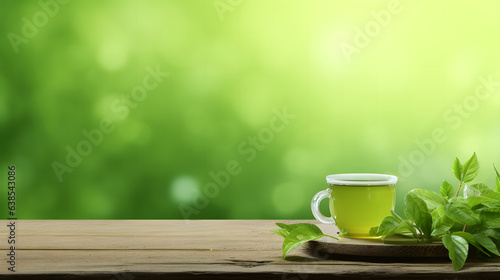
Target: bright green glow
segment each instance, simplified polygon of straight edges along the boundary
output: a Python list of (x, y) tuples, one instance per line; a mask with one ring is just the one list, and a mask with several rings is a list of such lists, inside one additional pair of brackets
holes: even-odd
[[(307, 1), (263, 0), (243, 1), (220, 16), (214, 8), (214, 0), (151, 0), (140, 2), (126, 1), (70, 1), (27, 37), (25, 42), (13, 47), (8, 34), (23, 36), (24, 17), (31, 21), (36, 13), (45, 11), (37, 1), (3, 1), (0, 8), (0, 32), (5, 40), (0, 49), (0, 119), (2, 162), (18, 165), (20, 171), (19, 200), (21, 218), (183, 218), (178, 206), (181, 201), (188, 201), (184, 185), (171, 189), (176, 179), (186, 174), (198, 182), (200, 191), (213, 180), (208, 174), (225, 169), (228, 161), (237, 160), (243, 171), (206, 204), (201, 197), (195, 218), (312, 218), (308, 205), (310, 198), (325, 186), (324, 178), (327, 174), (349, 172), (391, 173), (399, 176), (397, 191), (399, 199), (411, 188), (422, 187), (437, 190), (443, 178), (453, 182), (449, 167), (455, 157), (465, 158), (475, 151), (483, 165), (478, 180), (493, 184), (492, 163), (500, 164), (499, 128), (500, 87), (495, 85), (486, 97), (474, 100), (481, 78), (500, 82), (500, 39), (493, 34), (500, 29), (499, 1), (414, 1), (364, 0), (355, 2), (322, 0)], [(103, 134), (102, 141), (92, 146), (92, 152), (59, 181), (52, 167), (54, 161), (66, 164), (67, 148), (77, 149), (78, 144), (88, 140), (81, 131), (97, 129), (103, 119), (111, 119), (114, 131)], [(238, 147), (267, 128), (274, 115), (273, 109), (283, 109), (297, 116), (263, 148), (254, 148), (256, 155), (250, 160)], [(145, 100), (128, 105), (128, 114), (112, 109), (115, 101), (122, 105), (148, 74), (147, 67), (155, 68), (171, 74), (148, 92)], [(103, 190), (97, 198), (108, 206), (92, 206), (91, 191), (81, 197), (79, 189)], [(355, 42), (378, 24), (378, 30), (360, 45)], [(436, 129), (443, 131), (442, 141), (428, 144)], [(358, 50), (347, 56), (341, 47), (344, 43)], [(46, 207), (37, 200), (54, 202), (54, 206)], [(397, 12), (389, 12), (389, 3), (395, 3)], [(397, 212), (403, 207), (400, 199), (396, 203)], [(34, 191), (39, 185), (51, 190)], [(5, 201), (5, 192), (0, 192), (0, 200)], [(295, 191), (287, 194), (284, 185)]]
[(109, 40), (104, 42), (98, 52), (98, 59), (103, 68), (111, 71), (120, 69), (124, 67), (127, 61), (128, 57), (128, 52), (126, 42), (121, 41), (117, 40)]
[(198, 183), (192, 177), (186, 176), (181, 176), (176, 178), (168, 188), (169, 190), (168, 197), (172, 197), (176, 202), (181, 203), (186, 203), (190, 202), (195, 198), (196, 198), (199, 192), (198, 189)]

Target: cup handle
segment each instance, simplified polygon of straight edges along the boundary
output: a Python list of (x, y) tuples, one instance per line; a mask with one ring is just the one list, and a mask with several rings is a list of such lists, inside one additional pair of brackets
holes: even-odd
[(326, 198), (330, 198), (330, 194), (331, 190), (330, 189), (326, 189), (317, 193), (313, 198), (311, 202), (311, 209), (315, 219), (322, 223), (327, 224), (335, 224), (335, 220), (331, 217), (326, 217), (321, 213), (319, 209), (319, 205), (321, 201), (322, 200)]

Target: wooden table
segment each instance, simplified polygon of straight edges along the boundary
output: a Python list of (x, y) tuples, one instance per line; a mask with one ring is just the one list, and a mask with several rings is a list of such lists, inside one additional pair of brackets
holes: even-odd
[[(345, 279), (500, 279), (500, 264), (499, 260), (489, 262), (473, 261), (467, 263), (463, 270), (454, 273), (448, 260), (423, 260), (417, 261), (376, 259), (326, 259), (312, 255), (304, 248), (292, 252), (286, 261), (282, 259), (281, 247), (283, 238), (269, 231), (278, 222), (290, 223), (315, 221), (277, 220), (16, 220), (16, 272), (8, 271), (7, 255), (10, 251), (7, 241), (10, 232), (7, 221), (0, 227), (1, 261), (0, 279), (96, 279), (119, 280), (160, 279)], [(324, 231), (328, 225), (319, 225)]]

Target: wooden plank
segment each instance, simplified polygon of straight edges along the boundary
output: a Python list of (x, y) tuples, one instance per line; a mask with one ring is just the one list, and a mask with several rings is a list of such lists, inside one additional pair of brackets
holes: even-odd
[[(130, 271), (143, 272), (153, 271), (164, 272), (243, 272), (247, 271), (270, 272), (280, 272), (287, 271), (291, 273), (327, 273), (331, 272), (340, 273), (347, 273), (354, 269), (377, 271), (381, 272), (397, 267), (399, 271), (404, 268), (405, 272), (420, 273), (424, 272), (445, 273), (453, 272), (450, 265), (449, 261), (435, 261), (431, 263), (408, 263), (400, 262), (382, 263), (372, 262), (313, 259), (303, 250), (299, 250), (295, 256), (289, 260), (284, 260), (276, 255), (274, 251), (254, 251), (250, 254), (246, 251), (234, 251), (230, 253), (222, 251), (156, 250), (24, 250), (18, 254), (19, 272), (30, 274), (55, 272), (71, 272), (75, 273), (82, 272), (93, 273), (110, 271), (115, 272), (123, 271), (125, 267)], [(482, 271), (486, 269), (500, 273), (500, 263), (492, 263), (472, 262), (467, 265), (465, 271)]]
[[(76, 236), (42, 236), (38, 237), (34, 236), (22, 236), (18, 238), (19, 249), (46, 249), (50, 250), (59, 249), (113, 249), (117, 250), (122, 249), (148, 249), (152, 250), (159, 249), (166, 249), (205, 250), (234, 250), (238, 249), (253, 250), (280, 249), (267, 241), (267, 237), (240, 239), (233, 236), (223, 236), (217, 239), (209, 236), (194, 236), (190, 237), (186, 236), (178, 237), (168, 236), (160, 237), (140, 236), (134, 237), (112, 236)], [(279, 237), (272, 236), (272, 241), (279, 241)], [(4, 243), (3, 247), (7, 247)]]
[[(275, 223), (281, 221), (273, 220), (17, 220), (18, 227), (23, 230), (19, 233), (24, 236), (63, 235), (73, 235), (77, 234), (91, 236), (116, 236), (163, 236), (167, 235), (180, 236), (187, 235), (188, 231), (192, 235), (204, 235), (216, 232), (223, 235), (248, 234), (249, 232), (258, 233), (265, 232), (266, 229), (277, 228)], [(310, 222), (318, 224), (313, 220), (287, 220), (287, 223)], [(7, 232), (7, 228), (0, 226), (0, 234)], [(231, 231), (226, 231), (229, 227)]]
[[(207, 250), (213, 249), (224, 250), (238, 249), (255, 250), (275, 249), (278, 242), (282, 242), (282, 238), (269, 230), (275, 226), (273, 221), (230, 220), (201, 220), (197, 223), (190, 221), (187, 225), (185, 221), (171, 220), (127, 220), (93, 221), (89, 220), (77, 221), (41, 221), (19, 220), (17, 228), (18, 249), (174, 249)], [(1, 227), (0, 235), (2, 238), (7, 235), (6, 227)], [(9, 246), (6, 241), (0, 244), (0, 249), (5, 249)]]
[[(269, 228), (275, 228), (275, 222), (293, 223), (298, 222), (316, 222), (311, 221), (237, 220), (204, 220), (187, 222), (176, 220), (117, 220), (103, 221), (83, 220), (79, 221), (21, 220), (16, 222), (16, 236), (18, 243), (16, 254), (17, 273), (8, 272), (6, 262), (0, 271), (0, 279), (86, 279), (90, 276), (94, 279), (125, 280), (152, 279), (333, 279), (357, 279), (361, 278), (384, 279), (439, 279), (460, 277), (457, 279), (497, 279), (500, 274), (500, 262), (468, 262), (462, 271), (454, 272), (449, 261), (445, 259), (441, 260), (411, 262), (401, 259), (345, 259), (333, 258), (306, 248), (297, 250), (291, 253), (287, 260), (283, 260), (281, 254), (282, 237), (270, 232)], [(8, 252), (5, 238), (9, 235), (5, 226), (0, 226), (0, 253), (5, 257)], [(331, 233), (336, 229), (327, 225), (319, 225), (324, 232)]]

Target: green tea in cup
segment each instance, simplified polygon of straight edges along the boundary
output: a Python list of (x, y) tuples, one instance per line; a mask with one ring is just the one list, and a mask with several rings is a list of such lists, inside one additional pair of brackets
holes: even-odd
[[(313, 198), (311, 204), (311, 208), (314, 216), (318, 221), (328, 224), (334, 224), (340, 229), (347, 229), (346, 237), (357, 238), (377, 238), (369, 235), (370, 229), (379, 225), (385, 216), (390, 215), (390, 210), (394, 210), (395, 200), (395, 185), (397, 181), (397, 176), (381, 174), (354, 173), (352, 174), (341, 174), (329, 175), (326, 177), (328, 188), (317, 193)], [(319, 210), (319, 202), (325, 198), (329, 198), (329, 202), (331, 217), (325, 217)]]

